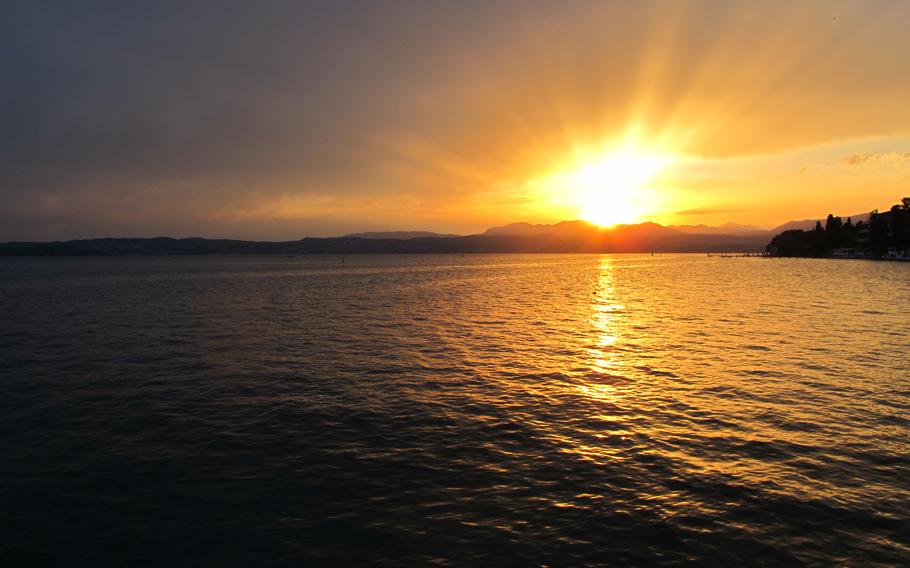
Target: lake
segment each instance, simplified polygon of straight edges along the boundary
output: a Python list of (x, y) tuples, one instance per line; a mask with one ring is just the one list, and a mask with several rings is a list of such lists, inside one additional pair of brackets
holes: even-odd
[(378, 255), (298, 257), (153, 257), (0, 259), (0, 561), (5, 565), (329, 565), (333, 564), (551, 566), (675, 564), (764, 565), (910, 564), (910, 263), (798, 259), (712, 258), (701, 255)]

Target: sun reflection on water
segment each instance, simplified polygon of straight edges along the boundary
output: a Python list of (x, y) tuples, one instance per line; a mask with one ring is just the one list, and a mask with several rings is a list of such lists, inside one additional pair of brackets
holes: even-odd
[(597, 286), (592, 303), (593, 314), (590, 321), (596, 331), (595, 347), (589, 350), (593, 358), (592, 369), (596, 372), (610, 372), (619, 364), (616, 347), (620, 338), (617, 317), (624, 310), (624, 306), (616, 301), (615, 294), (615, 277), (613, 266), (614, 259), (606, 257), (601, 260), (598, 270)]

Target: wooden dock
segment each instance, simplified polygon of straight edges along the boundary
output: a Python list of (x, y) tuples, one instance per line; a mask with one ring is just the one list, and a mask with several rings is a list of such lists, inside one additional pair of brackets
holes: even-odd
[(771, 257), (770, 253), (764, 252), (748, 252), (744, 253), (707, 253), (707, 257), (734, 258), (769, 258)]

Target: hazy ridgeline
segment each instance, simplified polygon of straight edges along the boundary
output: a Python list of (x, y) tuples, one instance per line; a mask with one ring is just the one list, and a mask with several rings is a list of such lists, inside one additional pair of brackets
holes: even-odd
[(0, 243), (0, 256), (57, 256), (255, 254), (264, 255), (390, 253), (520, 253), (605, 252), (686, 252), (763, 251), (770, 236), (763, 234), (754, 235), (688, 234), (652, 223), (622, 226), (610, 230), (576, 221), (552, 226), (569, 225), (569, 230), (550, 234), (494, 234), (407, 238), (362, 238), (358, 237), (312, 238), (280, 242), (190, 238), (105, 238), (46, 243), (14, 242)]

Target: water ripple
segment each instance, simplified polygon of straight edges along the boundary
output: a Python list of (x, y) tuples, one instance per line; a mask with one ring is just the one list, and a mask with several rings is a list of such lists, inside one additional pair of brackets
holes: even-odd
[(295, 258), (173, 258), (5, 259), (0, 262), (0, 481), (3, 565), (447, 565), (900, 565), (910, 563), (910, 363), (910, 266), (905, 264), (714, 258), (695, 256), (475, 255)]

